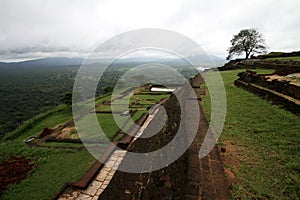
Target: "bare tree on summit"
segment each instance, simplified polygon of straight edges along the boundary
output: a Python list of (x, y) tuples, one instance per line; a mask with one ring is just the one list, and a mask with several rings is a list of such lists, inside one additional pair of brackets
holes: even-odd
[(231, 41), (231, 45), (232, 45), (228, 50), (229, 54), (227, 58), (225, 59), (229, 60), (233, 55), (240, 55), (244, 53), (245, 53), (245, 59), (248, 59), (251, 53), (265, 53), (266, 51), (265, 41), (262, 34), (255, 29), (256, 28), (252, 28), (250, 29), (246, 29), (242, 30), (236, 35), (234, 35)]

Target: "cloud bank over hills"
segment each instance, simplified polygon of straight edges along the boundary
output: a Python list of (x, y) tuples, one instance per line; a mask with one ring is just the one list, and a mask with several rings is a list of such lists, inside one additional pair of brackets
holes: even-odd
[(300, 43), (299, 37), (300, 33), (299, 23), (300, 13), (298, 9), (300, 5), (300, 1), (290, 0), (284, 1), (260, 0), (248, 1), (233, 0), (225, 1), (220, 0), (202, 1), (193, 0), (187, 1), (183, 0), (175, 1), (170, 0), (162, 1), (157, 0), (146, 2), (142, 2), (138, 0), (128, 1), (113, 0), (109, 1), (63, 1), (55, 0), (46, 2), (42, 0), (33, 1), (1, 0), (0, 5), (0, 61), (14, 61), (45, 57), (84, 57), (100, 43), (118, 34), (135, 29), (152, 27), (171, 30), (185, 35), (200, 44), (208, 54), (226, 58), (226, 51), (230, 44), (231, 37), (241, 29), (254, 27), (264, 34), (269, 51), (291, 51), (298, 50)]

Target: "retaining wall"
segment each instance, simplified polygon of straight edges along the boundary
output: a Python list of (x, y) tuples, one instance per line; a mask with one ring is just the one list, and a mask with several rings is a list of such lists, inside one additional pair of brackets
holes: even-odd
[(276, 60), (272, 60), (252, 59), (246, 59), (248, 60), (240, 59), (235, 59), (237, 60), (232, 60), (227, 63), (222, 67), (218, 68), (221, 71), (237, 69), (271, 69), (275, 70), (275, 73), (279, 75), (286, 75), (294, 73), (300, 72), (300, 61), (292, 61)]
[(259, 75), (252, 71), (248, 70), (246, 72), (242, 72), (237, 75), (241, 78), (238, 79), (241, 80), (247, 83), (252, 83), (281, 93), (289, 96), (296, 99), (300, 100), (300, 87), (296, 85), (290, 84), (289, 85), (289, 81), (269, 80), (264, 76), (266, 75)]
[(288, 84), (288, 82), (273, 81), (267, 81), (264, 75), (258, 75), (252, 71), (248, 70), (245, 72), (239, 73), (238, 75), (240, 78), (234, 82), (234, 86), (235, 85), (255, 94), (259, 96), (269, 100), (274, 104), (282, 106), (288, 110), (296, 114), (300, 114), (300, 105), (299, 101), (300, 97), (300, 90), (299, 86), (293, 85)]

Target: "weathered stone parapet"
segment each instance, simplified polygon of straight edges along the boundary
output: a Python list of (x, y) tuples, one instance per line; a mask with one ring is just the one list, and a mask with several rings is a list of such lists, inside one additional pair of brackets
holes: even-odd
[(288, 110), (296, 114), (300, 114), (300, 87), (296, 85), (289, 84), (289, 81), (281, 81), (275, 80), (269, 81), (266, 75), (259, 75), (252, 71), (248, 70), (246, 72), (242, 72), (238, 74), (240, 78), (234, 82), (235, 85), (255, 94), (270, 101), (274, 104), (282, 106)]

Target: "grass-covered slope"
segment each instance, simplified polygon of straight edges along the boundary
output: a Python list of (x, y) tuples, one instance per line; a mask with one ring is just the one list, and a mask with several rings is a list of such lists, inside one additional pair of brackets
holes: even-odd
[(300, 61), (300, 56), (294, 56), (292, 57), (281, 57), (271, 58), (267, 58), (267, 60), (279, 60), (294, 61)]
[[(77, 181), (92, 165), (96, 160), (88, 151), (84, 149), (82, 144), (61, 142), (46, 142), (38, 137), (28, 145), (23, 141), (32, 136), (37, 136), (43, 132), (44, 128), (56, 129), (53, 127), (61, 127), (66, 124), (71, 127), (74, 125), (68, 125), (73, 118), (71, 108), (65, 105), (61, 105), (54, 109), (39, 115), (27, 121), (17, 129), (7, 134), (0, 142), (0, 164), (13, 156), (30, 159), (36, 170), (30, 172), (25, 179), (21, 180), (18, 184), (12, 185), (2, 194), (0, 194), (0, 199), (26, 199), (35, 200), (50, 199), (65, 183)], [(152, 104), (156, 103), (162, 98), (170, 96), (166, 94), (158, 95), (144, 94), (142, 95), (134, 95), (131, 102), (140, 103), (139, 109), (134, 112), (132, 119), (134, 121), (141, 117), (143, 113), (147, 112), (147, 108)], [(115, 122), (112, 113), (97, 113), (97, 118), (104, 132), (109, 139), (113, 139), (113, 137), (120, 128)], [(95, 103), (98, 108), (104, 107), (111, 111), (111, 106), (102, 104), (106, 101), (112, 100), (110, 94), (102, 97), (97, 98)], [(80, 139), (93, 139), (97, 138), (98, 134), (91, 126), (91, 130), (85, 130), (88, 137)], [(124, 125), (127, 130), (132, 124), (125, 121), (131, 116), (119, 116), (120, 123)], [(91, 122), (91, 114), (87, 114), (79, 120), (83, 123), (88, 127)], [(105, 150), (105, 145), (100, 149), (101, 153)], [(6, 170), (0, 168), (0, 174)], [(3, 180), (4, 177), (0, 177), (0, 181)], [(117, 100), (123, 100), (121, 97)], [(154, 99), (150, 102), (148, 99)], [(114, 139), (121, 139), (119, 137)]]
[[(241, 70), (235, 70), (221, 72), (225, 85), (227, 96), (227, 114), (224, 128), (221, 136), (219, 142), (222, 145), (230, 144), (237, 151), (232, 154), (224, 153), (226, 161), (226, 156), (230, 156), (233, 161), (229, 164), (225, 162), (227, 168), (234, 172), (237, 178), (237, 182), (233, 184), (231, 193), (234, 199), (298, 199), (300, 195), (300, 177), (299, 173), (300, 167), (300, 118), (297, 116), (256, 96), (255, 95), (233, 85), (234, 80), (238, 78), (237, 75)], [(203, 105), (209, 116), (210, 104), (209, 94), (204, 99)], [(266, 70), (257, 70), (259, 72), (266, 73)]]
[[(1, 158), (0, 162), (12, 156), (23, 157), (31, 159), (37, 166), (34, 172), (32, 173), (25, 179), (19, 183), (10, 187), (0, 198), (3, 199), (50, 199), (56, 191), (57, 192), (62, 185), (67, 182), (77, 181), (89, 168), (96, 160), (86, 151), (79, 151), (48, 148), (35, 148), (27, 146), (23, 141), (26, 137), (33, 135), (37, 135), (42, 132), (44, 127), (52, 127), (58, 124), (60, 124), (72, 118), (70, 109), (65, 108), (56, 112), (54, 112), (46, 117), (39, 118), (37, 117), (29, 121), (24, 125), (25, 127), (22, 126), (11, 134), (13, 136), (6, 138), (10, 140), (1, 141), (0, 146)], [(29, 124), (34, 122), (34, 125)]]

